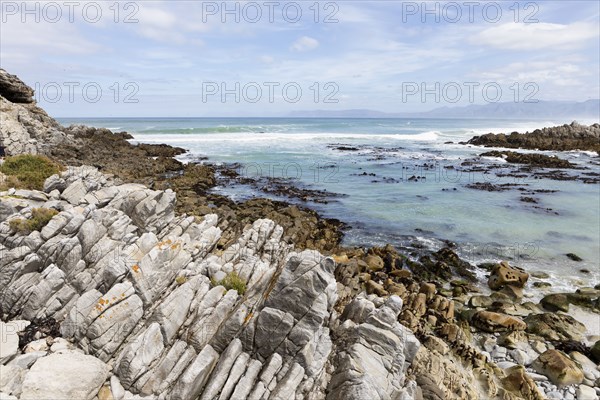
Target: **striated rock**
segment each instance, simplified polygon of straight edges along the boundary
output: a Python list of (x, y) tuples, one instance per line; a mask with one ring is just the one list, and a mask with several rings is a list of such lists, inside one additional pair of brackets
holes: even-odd
[(494, 333), (498, 332), (511, 331), (525, 330), (527, 326), (523, 320), (503, 314), (486, 311), (478, 311), (472, 317), (471, 321), (474, 326), (487, 332)]
[(203, 388), (218, 359), (219, 355), (210, 345), (207, 345), (197, 356), (190, 366), (186, 370), (171, 393), (171, 398), (180, 400), (195, 398), (202, 393)]
[(412, 360), (418, 350), (418, 341), (414, 340), (417, 345), (408, 346), (410, 342), (404, 342), (401, 338), (412, 336), (404, 327), (397, 322), (397, 317), (401, 310), (402, 302), (397, 296), (391, 296), (385, 304), (377, 308), (364, 298), (359, 297), (347, 306), (350, 310), (344, 314), (352, 318), (343, 322), (337, 333), (340, 336), (334, 362), (336, 367), (329, 385), (327, 399), (355, 399), (400, 398), (404, 392), (405, 381), (403, 366), (405, 359)]
[(94, 357), (75, 352), (54, 353), (46, 357), (39, 358), (27, 374), (23, 383), (20, 400), (33, 400), (42, 398), (63, 399), (93, 399), (108, 376), (109, 367)]
[(10, 74), (3, 69), (0, 69), (0, 96), (13, 103), (34, 103), (33, 97), (34, 93), (33, 89), (28, 86), (15, 75)]
[(532, 365), (536, 371), (547, 376), (553, 383), (559, 386), (564, 386), (574, 384), (579, 384), (583, 381), (584, 377), (583, 373), (579, 367), (569, 358), (562, 352), (555, 350), (547, 350), (534, 361)]

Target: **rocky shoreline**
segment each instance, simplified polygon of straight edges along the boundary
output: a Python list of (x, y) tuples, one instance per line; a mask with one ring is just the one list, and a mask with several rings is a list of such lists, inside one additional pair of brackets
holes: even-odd
[[(0, 70), (0, 107), (2, 114), (0, 145), (8, 156), (30, 153), (44, 154), (66, 167), (61, 173), (48, 177), (40, 190), (10, 188), (0, 193), (0, 315), (1, 319), (0, 396), (7, 399), (76, 398), (81, 399), (411, 399), (599, 399), (600, 391), (600, 340), (569, 313), (600, 318), (600, 288), (582, 287), (577, 292), (548, 294), (539, 303), (529, 302), (530, 274), (505, 262), (475, 265), (460, 259), (450, 245), (438, 251), (404, 255), (391, 246), (366, 249), (341, 247), (343, 222), (324, 219), (309, 209), (265, 198), (236, 202), (210, 191), (220, 179), (236, 180), (235, 168), (178, 162), (174, 157), (185, 150), (163, 145), (131, 145), (129, 134), (79, 126), (62, 128), (31, 101), (32, 90), (17, 79)], [(20, 233), (10, 221), (33, 219), (33, 210), (42, 208), (56, 211), (41, 229)], [(482, 291), (478, 276), (487, 275), (486, 292)], [(274, 182), (273, 190), (284, 190), (287, 182)]]
[(522, 134), (517, 132), (513, 132), (508, 135), (502, 133), (498, 134), (489, 133), (489, 134), (474, 137), (466, 143), (486, 147), (495, 147), (516, 148), (538, 150), (557, 150), (561, 151), (578, 150), (594, 151), (600, 154), (600, 124), (597, 123), (589, 126), (581, 125), (576, 122), (572, 122), (571, 124), (554, 127), (547, 127)]

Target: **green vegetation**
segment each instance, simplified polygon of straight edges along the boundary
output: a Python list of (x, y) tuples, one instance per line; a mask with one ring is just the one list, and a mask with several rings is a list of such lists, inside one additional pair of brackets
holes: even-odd
[(32, 216), (28, 219), (19, 218), (11, 220), (9, 223), (10, 228), (14, 231), (18, 233), (28, 234), (34, 231), (40, 231), (58, 212), (57, 210), (46, 208), (33, 208), (31, 211)]
[(57, 174), (62, 169), (60, 165), (48, 158), (43, 156), (25, 154), (22, 155), (7, 157), (4, 162), (0, 167), (0, 172), (8, 176), (5, 182), (1, 185), (0, 190), (6, 190), (7, 188), (14, 187), (20, 189), (29, 189), (42, 190), (45, 180), (52, 175)]
[(227, 274), (225, 278), (221, 280), (217, 281), (211, 278), (211, 283), (215, 286), (222, 286), (229, 290), (233, 289), (237, 291), (241, 295), (245, 294), (246, 288), (246, 284), (238, 274), (234, 271)]
[(178, 285), (181, 285), (187, 282), (187, 280), (188, 280), (186, 276), (178, 276), (175, 280)]

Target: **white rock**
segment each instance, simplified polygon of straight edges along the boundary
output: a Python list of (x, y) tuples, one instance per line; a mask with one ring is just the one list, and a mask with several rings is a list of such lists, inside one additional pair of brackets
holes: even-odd
[(4, 364), (18, 353), (19, 348), (18, 347), (19, 342), (18, 331), (18, 325), (9, 325), (1, 321), (0, 322), (0, 363)]
[(149, 367), (160, 355), (164, 347), (163, 338), (160, 329), (159, 323), (153, 323), (123, 350), (117, 364), (117, 372), (121, 379), (122, 384), (129, 389), (135, 381), (143, 374), (147, 372)]
[(598, 396), (593, 388), (585, 385), (581, 385), (577, 388), (576, 392), (576, 396), (577, 400), (598, 400)]
[(225, 384), (230, 371), (235, 361), (242, 352), (242, 344), (240, 340), (236, 338), (229, 345), (221, 355), (209, 382), (208, 382), (206, 387), (201, 396), (200, 400), (211, 400), (215, 398), (221, 390)]
[(38, 351), (36, 352), (27, 352), (26, 354), (18, 355), (10, 361), (7, 365), (16, 366), (24, 369), (28, 369), (41, 357), (45, 356), (47, 353), (44, 351)]
[(20, 399), (25, 400), (54, 399), (85, 399), (90, 400), (94, 398), (102, 385), (108, 377), (109, 367), (97, 358), (76, 352), (57, 353), (38, 359), (27, 374), (23, 383), (23, 389)]
[(113, 375), (110, 379), (110, 384), (111, 392), (113, 396), (114, 400), (121, 400), (124, 398), (125, 394), (125, 390), (121, 384), (119, 379), (117, 376)]
[(530, 365), (532, 361), (531, 357), (525, 351), (518, 349), (514, 349), (509, 352), (510, 356), (520, 365)]
[(170, 398), (180, 400), (194, 399), (200, 394), (218, 359), (219, 355), (210, 345), (206, 345), (203, 349), (197, 356), (190, 366), (186, 370), (180, 378), (174, 388)]
[(516, 364), (513, 362), (506, 361), (502, 361), (497, 363), (497, 366), (502, 369), (507, 369), (515, 366)]
[(20, 394), (20, 391), (24, 377), (27, 372), (27, 370), (15, 365), (0, 365), (0, 392), (3, 392), (7, 394)]
[(27, 344), (24, 350), (25, 353), (38, 352), (46, 352), (49, 348), (46, 339), (38, 339), (40, 340), (33, 341)]

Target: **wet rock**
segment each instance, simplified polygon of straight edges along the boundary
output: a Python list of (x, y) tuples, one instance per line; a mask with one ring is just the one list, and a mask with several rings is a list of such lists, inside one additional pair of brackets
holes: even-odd
[(497, 147), (520, 148), (546, 150), (585, 150), (600, 151), (600, 124), (595, 124), (588, 126), (583, 125), (573, 122), (571, 124), (534, 130), (534, 131), (521, 134), (514, 132), (509, 135), (503, 134), (488, 134), (475, 137), (468, 141), (469, 144), (491, 147)]
[(529, 277), (527, 273), (521, 269), (516, 267), (511, 267), (507, 262), (503, 262), (497, 265), (492, 269), (490, 277), (488, 281), (488, 285), (491, 289), (496, 290), (502, 289), (505, 286), (513, 286), (519, 288), (523, 288)]
[(581, 341), (586, 330), (586, 326), (581, 323), (570, 316), (556, 313), (544, 313), (540, 314), (533, 314), (526, 317), (525, 322), (527, 325), (527, 332), (538, 335), (548, 340), (560, 341), (571, 340)]
[(568, 312), (569, 308), (569, 302), (566, 294), (553, 293), (545, 296), (540, 302), (544, 308), (550, 311), (561, 311)]
[(508, 163), (526, 164), (537, 167), (550, 168), (574, 168), (575, 165), (566, 160), (561, 159), (555, 156), (550, 156), (542, 154), (520, 153), (509, 151), (492, 151), (481, 154), (479, 155), (483, 157), (499, 157), (505, 159)]
[(547, 350), (534, 361), (532, 365), (537, 372), (546, 375), (555, 384), (559, 386), (564, 386), (574, 384), (579, 384), (583, 381), (584, 377), (583, 373), (579, 367), (569, 358), (562, 352), (555, 350)]
[(566, 256), (573, 261), (579, 262), (584, 260), (583, 259), (577, 255), (573, 253), (567, 253)]

